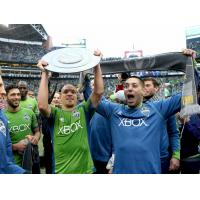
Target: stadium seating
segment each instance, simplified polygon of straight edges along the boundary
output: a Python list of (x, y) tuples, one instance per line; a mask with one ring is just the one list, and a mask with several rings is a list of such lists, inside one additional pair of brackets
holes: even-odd
[[(44, 55), (50, 51), (44, 49), (42, 46), (43, 45), (24, 44), (18, 43), (12, 43), (0, 41), (0, 60), (3, 61), (7, 62), (24, 63), (31, 63), (29, 64), (37, 63), (38, 60)], [(59, 47), (55, 47), (50, 50), (54, 50), (58, 48)]]
[(187, 48), (189, 48), (195, 50), (197, 53), (197, 59), (199, 59), (200, 57), (200, 39), (198, 36), (197, 38), (187, 39), (186, 44), (187, 42)]

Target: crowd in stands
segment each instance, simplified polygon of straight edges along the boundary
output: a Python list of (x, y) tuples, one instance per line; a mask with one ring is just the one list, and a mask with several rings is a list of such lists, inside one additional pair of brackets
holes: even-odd
[[(183, 77), (179, 76), (180, 77), (174, 76), (176, 77), (157, 77), (156, 79), (160, 84), (160, 89), (158, 93), (157, 92), (157, 97), (158, 99), (162, 99), (165, 98), (165, 92), (164, 92), (166, 89), (169, 90), (170, 95), (174, 94), (181, 91), (183, 83)], [(60, 90), (65, 83), (69, 83), (77, 86), (79, 83), (79, 79), (51, 79), (50, 82), (50, 91), (53, 91), (53, 89), (57, 83), (57, 89)], [(115, 86), (116, 86), (118, 82), (117, 78), (104, 78), (105, 88), (104, 86), (105, 92), (105, 96), (108, 97), (115, 91)], [(29, 86), (29, 90), (34, 91), (35, 95), (37, 95), (40, 81), (37, 79), (30, 79), (29, 77), (26, 77), (21, 79), (27, 82)], [(13, 77), (9, 78), (4, 78), (4, 80), (5, 86), (9, 85), (12, 83), (16, 84), (18, 83), (20, 79), (13, 79)]]
[[(69, 79), (67, 80), (51, 80), (50, 83), (51, 83), (50, 86), (50, 91), (52, 91), (56, 84), (57, 83), (58, 83), (57, 86), (58, 90), (67, 82), (71, 84), (77, 85), (78, 83), (78, 78), (77, 80), (75, 79)], [(21, 79), (22, 80), (27, 82), (29, 86), (29, 90), (33, 91), (35, 95), (37, 95), (39, 86), (40, 80), (36, 79), (25, 78)], [(17, 84), (20, 80), (20, 79), (6, 78), (4, 78), (4, 82), (5, 86), (10, 85), (11, 83), (13, 84)]]
[(187, 39), (187, 48), (189, 48), (195, 50), (197, 53), (197, 58), (200, 58), (200, 37), (196, 37), (198, 38)]
[[(3, 61), (11, 62), (26, 63), (37, 63), (38, 60), (47, 53), (49, 52), (49, 50), (45, 50), (42, 46), (42, 45), (31, 44), (13, 43), (6, 42), (0, 41), (0, 60)], [(51, 49), (51, 51), (56, 49), (58, 47), (55, 47)]]

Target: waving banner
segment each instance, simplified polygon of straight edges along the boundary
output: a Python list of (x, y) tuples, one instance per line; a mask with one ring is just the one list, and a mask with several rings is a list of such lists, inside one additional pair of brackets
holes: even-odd
[(171, 53), (159, 54), (157, 55), (146, 57), (139, 58), (125, 59), (114, 61), (101, 61), (101, 66), (103, 74), (110, 74), (124, 72), (130, 72), (142, 70), (151, 71), (163, 71), (172, 70), (186, 72), (186, 64), (188, 61), (189, 57), (177, 52), (173, 52)]
[(153, 56), (140, 58), (118, 60), (120, 61), (105, 61), (101, 62), (101, 66), (103, 74), (110, 74), (124, 72), (130, 72), (143, 70), (148, 71), (166, 71), (170, 70), (181, 71), (185, 73), (185, 78), (182, 91), (182, 108), (180, 114), (181, 117), (187, 117), (196, 114), (200, 113), (200, 107), (197, 101), (196, 85), (195, 78), (198, 79), (197, 77), (194, 77), (195, 73), (193, 62), (192, 58), (183, 54), (178, 52), (161, 54)]

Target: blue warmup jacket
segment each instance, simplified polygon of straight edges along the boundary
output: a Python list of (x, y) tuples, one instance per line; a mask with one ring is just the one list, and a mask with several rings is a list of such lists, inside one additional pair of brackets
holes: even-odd
[(89, 141), (91, 153), (93, 160), (105, 162), (108, 162), (110, 158), (112, 155), (112, 140), (111, 135), (110, 124), (108, 120), (104, 117), (97, 113), (94, 113), (94, 115), (91, 120), (90, 122), (90, 126)]
[[(92, 159), (97, 161), (108, 162), (110, 158), (112, 155), (112, 140), (111, 135), (110, 124), (108, 120), (101, 115), (96, 112), (95, 112), (93, 116), (89, 117), (91, 118), (90, 122), (89, 131), (89, 142)], [(83, 93), (84, 95), (84, 99), (87, 100), (90, 96), (92, 92), (90, 85), (90, 80), (88, 79), (89, 80), (85, 80), (85, 89)]]

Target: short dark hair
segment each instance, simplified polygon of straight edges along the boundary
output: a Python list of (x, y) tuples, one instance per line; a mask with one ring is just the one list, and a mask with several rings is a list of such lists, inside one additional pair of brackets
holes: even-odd
[(19, 89), (19, 87), (18, 86), (14, 84), (11, 84), (9, 85), (5, 88), (6, 92), (6, 94), (8, 94), (10, 90), (15, 89)]
[(121, 73), (121, 79), (124, 80), (128, 79), (129, 78), (129, 74), (125, 72)]
[(136, 76), (132, 76), (127, 79), (127, 80), (131, 78), (135, 78), (139, 80), (142, 86), (143, 87), (144, 87), (144, 83), (143, 79), (139, 78), (141, 77)]
[(61, 92), (62, 93), (64, 87), (69, 86), (75, 89), (76, 93), (78, 93), (77, 88), (72, 84), (66, 84), (62, 87)]
[(144, 83), (146, 81), (152, 81), (152, 82), (154, 86), (155, 87), (159, 87), (160, 85), (155, 78), (151, 77), (148, 77), (143, 79)]

